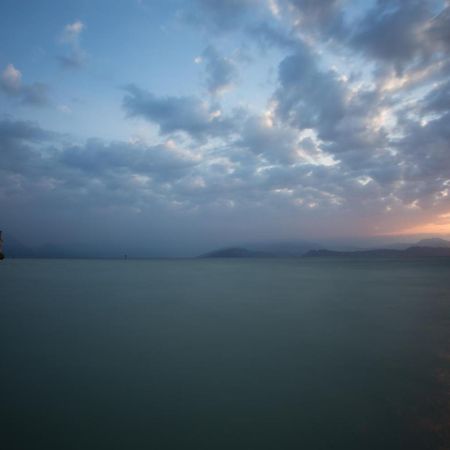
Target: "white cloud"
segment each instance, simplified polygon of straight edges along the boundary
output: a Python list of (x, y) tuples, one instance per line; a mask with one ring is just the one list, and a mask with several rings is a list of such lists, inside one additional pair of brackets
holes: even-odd
[(1, 79), (1, 84), (4, 90), (10, 93), (17, 93), (20, 91), (22, 74), (19, 70), (15, 68), (13, 64), (8, 64), (2, 74)]
[(65, 55), (59, 55), (57, 59), (58, 59), (63, 68), (74, 69), (79, 68), (84, 65), (87, 58), (87, 55), (81, 46), (80, 39), (81, 34), (86, 27), (84, 23), (79, 20), (66, 25), (63, 30), (60, 40), (61, 43), (66, 45), (69, 48)]
[(8, 64), (2, 73), (0, 79), (0, 91), (9, 96), (18, 99), (23, 104), (35, 106), (44, 106), (49, 104), (49, 88), (45, 83), (37, 82), (30, 84), (22, 84), (22, 75), (21, 71), (15, 68), (13, 64)]
[(278, 6), (277, 0), (268, 0), (268, 6), (270, 11), (274, 17), (279, 18), (281, 14), (279, 4)]
[(62, 104), (58, 106), (58, 110), (63, 113), (65, 114), (69, 114), (73, 112), (72, 111), (71, 108), (67, 105), (66, 104)]
[(73, 43), (78, 43), (79, 37), (84, 29), (85, 29), (85, 24), (79, 20), (78, 20), (74, 22), (65, 26), (61, 37), (62, 42), (75, 44)]

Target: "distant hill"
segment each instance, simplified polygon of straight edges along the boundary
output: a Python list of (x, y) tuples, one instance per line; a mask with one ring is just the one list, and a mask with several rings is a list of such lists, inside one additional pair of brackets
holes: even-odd
[(303, 255), (306, 257), (379, 257), (383, 258), (396, 257), (450, 257), (450, 247), (431, 247), (413, 246), (404, 250), (388, 249), (381, 249), (358, 251), (344, 252), (322, 249), (324, 250), (313, 250)]
[(424, 239), (419, 241), (415, 246), (420, 247), (426, 247), (445, 248), (450, 248), (450, 241), (445, 240), (440, 238), (432, 238), (430, 239)]
[(320, 244), (303, 241), (275, 241), (271, 242), (263, 242), (249, 243), (241, 246), (231, 247), (215, 250), (199, 257), (220, 258), (230, 257), (234, 258), (263, 257), (287, 257), (285, 258), (302, 256), (311, 250), (317, 250), (321, 248)]
[(283, 258), (298, 257), (302, 256), (311, 250), (317, 250), (323, 247), (319, 244), (306, 241), (295, 240), (297, 241), (282, 241), (256, 242), (244, 244), (239, 246), (226, 248), (215, 250), (205, 255), (201, 255), (201, 257), (219, 258), (224, 257), (242, 258), (249, 257), (274, 257)]
[(382, 247), (378, 246), (371, 247), (357, 250), (377, 250), (381, 248), (383, 249), (396, 250), (405, 250), (411, 247), (441, 247), (445, 248), (450, 247), (450, 241), (445, 240), (440, 238), (431, 238), (429, 239), (424, 239), (417, 242), (412, 242), (406, 243), (408, 242), (399, 243), (401, 242), (391, 244), (383, 245)]
[(358, 251), (338, 251), (323, 249), (318, 250), (312, 250), (306, 253), (303, 257), (353, 257), (357, 256), (362, 257), (384, 257), (399, 256), (404, 250), (388, 249), (362, 250)]

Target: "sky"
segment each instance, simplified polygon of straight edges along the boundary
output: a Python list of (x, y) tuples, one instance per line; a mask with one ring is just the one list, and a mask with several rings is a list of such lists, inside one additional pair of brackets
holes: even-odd
[(27, 245), (57, 244), (86, 245), (105, 251), (165, 256), (185, 256), (240, 242), (299, 239), (316, 241), (378, 238), (395, 239), (425, 235), (450, 236), (450, 1), (438, 0), (166, 0), (0, 0), (0, 228)]

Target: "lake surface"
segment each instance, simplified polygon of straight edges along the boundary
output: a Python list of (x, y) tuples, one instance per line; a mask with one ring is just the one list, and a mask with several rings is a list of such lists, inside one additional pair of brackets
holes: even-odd
[(156, 449), (234, 450), (273, 449), (337, 450), (450, 449), (450, 259), (398, 260), (320, 259), (276, 260), (6, 260), (0, 264), (0, 380), (1, 446), (6, 450), (133, 450)]

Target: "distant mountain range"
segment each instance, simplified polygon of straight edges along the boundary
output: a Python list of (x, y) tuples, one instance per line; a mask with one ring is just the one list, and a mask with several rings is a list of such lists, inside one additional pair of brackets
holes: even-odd
[(352, 251), (337, 251), (324, 249), (316, 250), (312, 250), (303, 255), (306, 257), (387, 257), (450, 257), (450, 241), (438, 238), (433, 238), (429, 239), (424, 239), (412, 245), (405, 244), (404, 248), (402, 244), (396, 244), (393, 246), (386, 248)]
[[(417, 242), (403, 243), (396, 243), (388, 245), (383, 245), (383, 249), (405, 250), (411, 247), (417, 247), (446, 248), (450, 248), (450, 241), (445, 240), (440, 238), (431, 238), (427, 239), (423, 239)], [(357, 250), (376, 250), (381, 247), (374, 247), (376, 248), (362, 249)]]
[(303, 255), (306, 257), (379, 257), (383, 258), (396, 257), (450, 257), (450, 247), (425, 247), (413, 246), (404, 250), (388, 249), (380, 249), (357, 251), (344, 252), (328, 250), (312, 250)]
[(330, 250), (322, 248), (319, 244), (303, 242), (291, 246), (287, 243), (277, 244), (261, 244), (253, 248), (243, 247), (232, 247), (215, 250), (200, 256), (204, 258), (246, 258), (289, 257), (399, 257), (415, 257), (450, 256), (450, 241), (438, 238), (425, 239), (413, 244), (395, 244), (381, 248), (345, 251), (339, 250)]
[(438, 238), (433, 238), (429, 239), (424, 239), (420, 241), (415, 245), (418, 247), (425, 247), (446, 248), (450, 248), (450, 241)]

